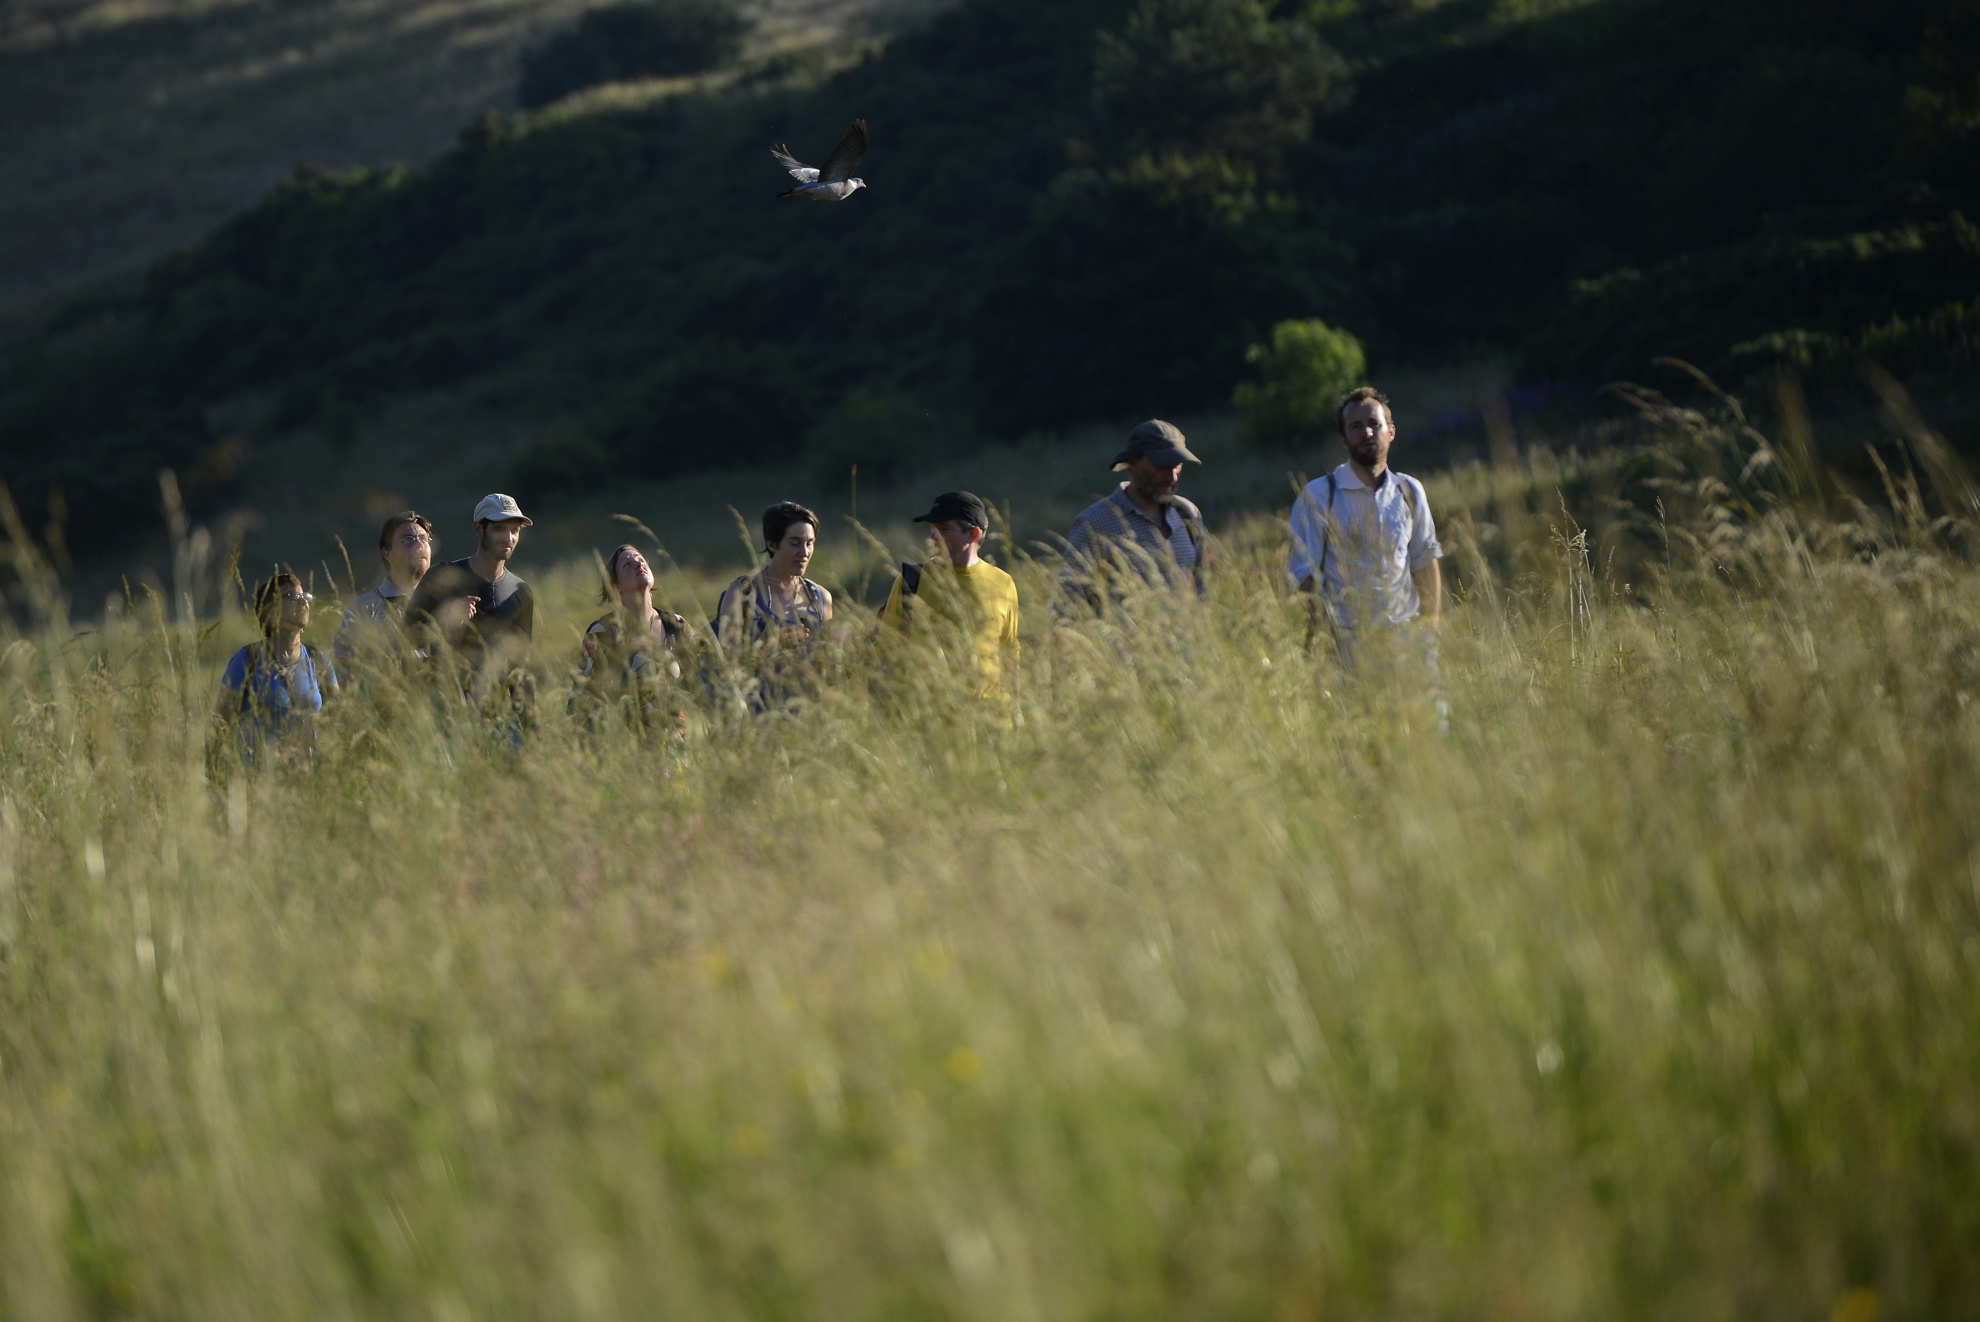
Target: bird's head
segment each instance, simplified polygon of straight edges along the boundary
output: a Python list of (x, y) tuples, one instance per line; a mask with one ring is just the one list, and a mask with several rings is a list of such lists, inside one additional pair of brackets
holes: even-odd
[(868, 186), (862, 178), (854, 177), (847, 180), (854, 191)]

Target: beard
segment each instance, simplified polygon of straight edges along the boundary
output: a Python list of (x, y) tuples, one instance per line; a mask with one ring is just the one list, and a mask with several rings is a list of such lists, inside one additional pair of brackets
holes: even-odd
[(1134, 485), (1135, 492), (1143, 499), (1159, 505), (1173, 504), (1176, 488), (1174, 484), (1166, 485), (1136, 481)]

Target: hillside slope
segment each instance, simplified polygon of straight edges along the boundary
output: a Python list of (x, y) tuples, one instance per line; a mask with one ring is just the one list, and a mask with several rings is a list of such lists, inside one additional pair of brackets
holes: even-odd
[[(514, 109), (518, 56), (524, 47), (586, 8), (586, 0), (452, 0), (415, 6), (376, 0), (21, 0), (0, 9), (0, 314), (98, 278), (138, 269), (260, 199), (302, 160), (334, 168), (429, 160), (454, 143), (461, 126), (483, 111)], [(870, 36), (925, 17), (948, 0), (755, 0), (745, 7), (760, 23), (755, 49), (768, 50)]]
[[(299, 172), (261, 204), (154, 269), (143, 297), (79, 305), (12, 347), (0, 445), (20, 488), (66, 486), (71, 509), (146, 509), (160, 462), (220, 472), (212, 405), (227, 398), (271, 401), (246, 430), (263, 447), (293, 428), (352, 429), (385, 401), (445, 390), (541, 432), (528, 469), (546, 486), (777, 460), (844, 443), (851, 461), (972, 446), (979, 436), (1219, 405), (1242, 369), (1243, 349), (1282, 317), (1318, 314), (1363, 336), (1384, 365), (1520, 351), (1526, 375), (1596, 384), (1675, 347), (1722, 373), (1846, 361), (1869, 346), (1898, 347), (1915, 371), (1969, 368), (1980, 250), (1958, 208), (1975, 203), (1963, 67), (1934, 59), (1970, 36), (1971, 0), (1903, 0), (1874, 9), (1842, 0), (1607, 0), (1524, 20), (1482, 0), (1454, 0), (1404, 19), (1338, 15), (1315, 28), (1252, 0), (973, 0), (818, 89), (755, 87), (611, 110), (484, 120), (433, 165), (416, 171)], [(770, 141), (818, 156), (854, 114), (874, 125), (868, 191), (835, 208), (776, 202)]]

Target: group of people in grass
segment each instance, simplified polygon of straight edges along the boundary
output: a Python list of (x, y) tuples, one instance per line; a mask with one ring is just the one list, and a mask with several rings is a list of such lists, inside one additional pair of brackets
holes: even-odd
[[(303, 641), (313, 600), (299, 576), (283, 568), (255, 587), (251, 602), (264, 637), (234, 654), (223, 676), (217, 714), (249, 761), (275, 746), (308, 747), (322, 706), (383, 667), (416, 668), (485, 709), (503, 711), (502, 724), (518, 742), (536, 702), (524, 660), (534, 632), (534, 593), (509, 566), (530, 520), (511, 495), (485, 496), (473, 509), (474, 553), (435, 566), (433, 523), (410, 509), (387, 518), (380, 532), (381, 582), (349, 603), (328, 656)], [(684, 660), (698, 638), (739, 663), (727, 672), (745, 676), (734, 698), (757, 712), (784, 707), (807, 680), (815, 646), (832, 631), (834, 596), (807, 575), (821, 529), (818, 515), (799, 503), (783, 500), (762, 514), (765, 565), (727, 585), (705, 632), (655, 605), (653, 567), (636, 545), (619, 545), (602, 561), (601, 616), (585, 629), (575, 663), (574, 711), (591, 721), (611, 707), (679, 733), (685, 722)], [(1342, 399), (1337, 414), (1345, 461), (1301, 490), (1290, 512), (1289, 578), (1331, 629), (1344, 662), (1352, 668), (1370, 637), (1410, 640), (1404, 651), (1435, 680), (1435, 632), (1441, 605), (1440, 548), (1423, 484), (1387, 466), (1395, 426), (1386, 395), (1364, 386)], [(1059, 611), (1131, 614), (1133, 599), (1202, 596), (1209, 559), (1201, 510), (1177, 491), (1185, 465), (1200, 463), (1175, 425), (1153, 418), (1134, 428), (1112, 464), (1123, 480), (1077, 516), (1065, 540)], [(990, 521), (986, 503), (968, 491), (949, 491), (915, 519), (929, 526), (932, 555), (901, 565), (881, 614), (883, 646), (917, 634), (944, 637), (943, 662), (973, 671), (979, 696), (1011, 723), (1018, 719), (1019, 601), (1015, 580), (979, 554)]]

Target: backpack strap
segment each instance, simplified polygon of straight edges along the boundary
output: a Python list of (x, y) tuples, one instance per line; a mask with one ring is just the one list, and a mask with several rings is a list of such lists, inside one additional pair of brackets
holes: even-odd
[(1204, 534), (1202, 509), (1191, 501), (1176, 496), (1170, 506), (1182, 521), (1186, 532), (1193, 544), (1200, 546)]
[(1201, 512), (1192, 502), (1178, 512), (1195, 554), (1195, 563), (1191, 570), (1197, 592), (1202, 593), (1204, 578), (1204, 561), (1203, 556), (1204, 530)]
[[(723, 598), (734, 602), (734, 618), (736, 626), (745, 633), (743, 639), (723, 639), (724, 644), (732, 645), (738, 641), (748, 641), (748, 635), (753, 629), (753, 620), (758, 614), (753, 574), (744, 574), (735, 579), (724, 593)], [(716, 621), (718, 636), (724, 622), (722, 604), (718, 600)]]
[(328, 668), (334, 680), (334, 668), (321, 650), (312, 645), (304, 643), (303, 648), (310, 665), (311, 681), (316, 693), (318, 707), (327, 706), (329, 696), (323, 678), (326, 668)]
[(1334, 474), (1330, 471), (1325, 477), (1328, 493), (1325, 513), (1321, 521), (1322, 552), (1317, 572), (1318, 578), (1315, 589), (1324, 594), (1327, 560), (1331, 547), (1331, 531), (1337, 487), (1337, 482)]
[(922, 565), (914, 562), (901, 562), (900, 566), (902, 618), (904, 625), (910, 617), (914, 600), (917, 596), (922, 579)]

